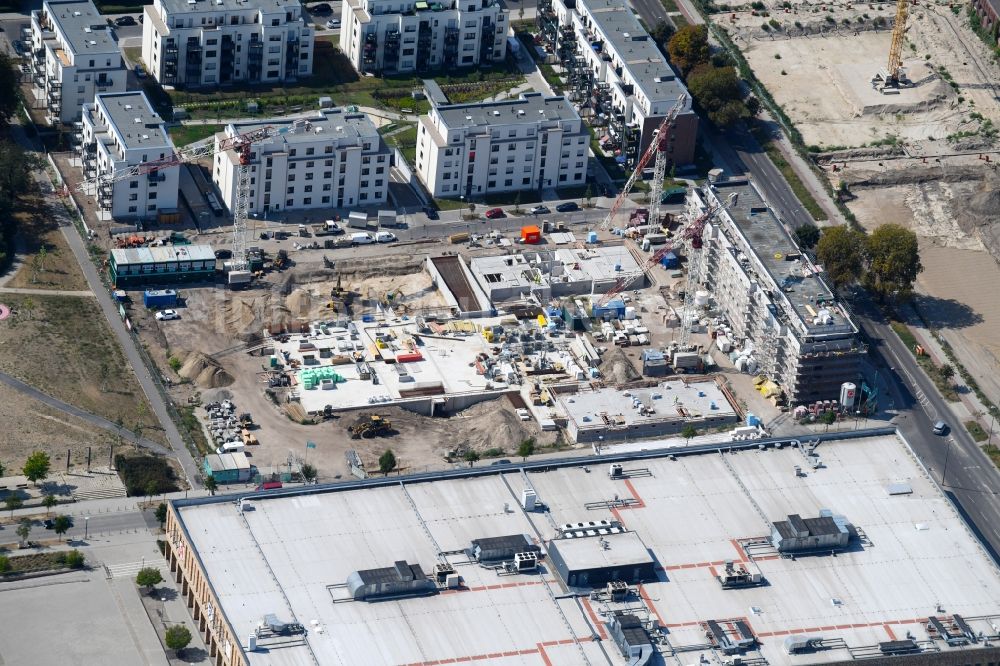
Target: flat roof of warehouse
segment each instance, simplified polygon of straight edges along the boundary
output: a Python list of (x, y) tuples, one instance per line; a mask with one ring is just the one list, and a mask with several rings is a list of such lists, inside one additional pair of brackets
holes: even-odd
[[(666, 627), (683, 663), (698, 663), (706, 642), (705, 623), (711, 621), (738, 636), (738, 623), (755, 635), (760, 644), (743, 658), (763, 657), (774, 666), (850, 660), (911, 632), (920, 649), (959, 650), (928, 635), (928, 616), (962, 615), (974, 633), (996, 634), (989, 621), (1000, 622), (1000, 575), (959, 515), (897, 436), (884, 434), (822, 442), (816, 450), (824, 465), (801, 476), (792, 471), (805, 461), (801, 450), (789, 447), (685, 455), (649, 457), (626, 463), (624, 479), (610, 479), (605, 465), (586, 458), (563, 466), (550, 460), (522, 474), (516, 465), (471, 470), (429, 480), (377, 479), (366, 485), (312, 487), (253, 499), (254, 511), (240, 512), (232, 497), (174, 501), (178, 514), (236, 636), (245, 638), (267, 613), (307, 627), (305, 640), (285, 647), (246, 653), (252, 666), (445, 663), (478, 660), (501, 665), (605, 663), (626, 663), (609, 642), (592, 642), (591, 635), (610, 636), (600, 618), (620, 608), (609, 602), (569, 596), (547, 563), (536, 573), (505, 576), (468, 562), (462, 550), (477, 538), (525, 533), (544, 546), (564, 523), (616, 520), (642, 540), (660, 571), (660, 581), (642, 585), (628, 601), (628, 611)], [(429, 570), (445, 556), (462, 577), (462, 588), (430, 596), (369, 602), (344, 601), (341, 587), (354, 570), (391, 566), (400, 559)], [(816, 516), (823, 507), (844, 515), (864, 536), (838, 555), (783, 558), (759, 544), (774, 522), (793, 514)], [(728, 559), (761, 569), (767, 586), (724, 591), (714, 576)], [(798, 656), (785, 653), (784, 639), (803, 634), (826, 639), (830, 648)], [(521, 511), (521, 491), (530, 484), (549, 513)], [(886, 487), (899, 481), (911, 484), (911, 495), (889, 495)], [(639, 500), (615, 505), (615, 496)]]

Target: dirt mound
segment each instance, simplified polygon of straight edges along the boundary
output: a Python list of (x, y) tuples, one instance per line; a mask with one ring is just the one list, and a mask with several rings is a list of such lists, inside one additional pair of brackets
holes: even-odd
[(186, 356), (182, 366), (178, 372), (179, 375), (191, 381), (201, 388), (217, 388), (231, 385), (234, 380), (223, 368), (220, 364), (201, 352), (192, 352)]
[(637, 370), (621, 348), (615, 347), (607, 351), (602, 358), (599, 370), (608, 383), (619, 385), (640, 379), (642, 375)]
[(842, 178), (852, 187), (884, 187), (889, 186), (919, 184), (933, 182), (961, 183), (982, 180), (986, 175), (984, 168), (977, 166), (962, 166), (950, 165), (946, 167), (938, 166), (916, 167), (886, 171), (876, 171), (860, 169), (851, 169), (843, 172)]
[(952, 205), (956, 220), (960, 228), (967, 234), (978, 237), (993, 257), (1000, 262), (1000, 178), (992, 176), (983, 180), (975, 193), (963, 201), (961, 205)]
[(286, 299), (287, 308), (292, 317), (308, 318), (314, 304), (314, 296), (307, 290), (301, 287), (295, 289)]
[(888, 147), (879, 147), (841, 150), (821, 153), (816, 156), (816, 161), (821, 164), (826, 164), (848, 160), (863, 159), (886, 158), (905, 155), (904, 149), (900, 146), (892, 146)]

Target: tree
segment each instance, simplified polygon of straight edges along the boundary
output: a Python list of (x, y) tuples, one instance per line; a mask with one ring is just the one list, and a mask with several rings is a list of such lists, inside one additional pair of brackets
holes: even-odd
[(300, 471), (303, 478), (306, 482), (310, 483), (314, 481), (318, 476), (316, 467), (310, 464), (303, 464)]
[(145, 567), (140, 569), (136, 576), (136, 584), (147, 589), (151, 595), (156, 585), (163, 581), (162, 575), (158, 568), (150, 567)]
[(693, 97), (706, 112), (712, 122), (722, 127), (728, 127), (749, 116), (749, 112), (742, 100), (743, 95), (739, 80), (734, 69), (730, 67), (716, 68), (707, 63), (697, 67), (691, 71), (687, 78), (688, 87)]
[(475, 203), (470, 201), (468, 204), (468, 209), (470, 213), (470, 218), (475, 216), (476, 205)]
[(27, 459), (22, 469), (23, 475), (31, 481), (35, 485), (37, 485), (37, 481), (45, 479), (48, 475), (50, 468), (50, 459), (47, 453), (40, 451), (35, 451)]
[(159, 486), (158, 482), (154, 479), (150, 479), (144, 487), (144, 492), (147, 498), (151, 498), (156, 495), (159, 491)]
[(205, 489), (209, 491), (213, 497), (217, 489), (218, 485), (214, 477), (209, 475), (204, 481), (204, 485)]
[(827, 411), (821, 414), (819, 418), (820, 422), (828, 426), (833, 424), (836, 420), (837, 416), (836, 412), (832, 411)]
[(385, 476), (396, 468), (397, 464), (397, 460), (395, 455), (391, 449), (386, 449), (378, 459), (379, 471)]
[(919, 256), (917, 238), (915, 233), (897, 224), (882, 224), (867, 239), (864, 246), (864, 256), (866, 264), (865, 285), (881, 300), (892, 297), (907, 301), (912, 294), (913, 284), (917, 276), (923, 269)]
[(955, 370), (953, 366), (949, 364), (945, 364), (940, 367), (939, 372), (941, 377), (946, 380), (949, 380), (953, 378), (955, 374)]
[(529, 438), (522, 441), (519, 446), (517, 451), (517, 455), (521, 456), (523, 461), (524, 460), (535, 452), (535, 442), (534, 438)]
[(180, 624), (169, 626), (165, 633), (165, 643), (168, 648), (178, 653), (188, 646), (192, 638), (191, 633), (187, 627)]
[(821, 233), (817, 226), (810, 224), (805, 224), (795, 229), (795, 234), (798, 245), (802, 248), (807, 249), (813, 248), (819, 240)]
[(54, 494), (49, 493), (44, 496), (43, 501), (43, 505), (46, 509), (46, 515), (48, 515), (52, 507), (56, 506), (58, 504), (58, 500)]
[(0, 53), (0, 125), (7, 125), (12, 117), (17, 113), (20, 104), (19, 73), (14, 61), (7, 53)]
[(519, 214), (521, 210), (521, 196), (522, 196), (520, 191), (518, 191), (515, 196), (515, 202), (514, 211)]
[(81, 568), (85, 561), (85, 557), (80, 551), (73, 549), (65, 554), (64, 562), (69, 568), (76, 569)]
[(0, 477), (6, 476), (5, 475), (6, 469), (5, 465), (1, 462), (0, 463)]
[(474, 466), (475, 463), (479, 461), (481, 456), (478, 452), (473, 449), (469, 449), (463, 456), (464, 460), (468, 462), (470, 467)]
[(585, 207), (590, 208), (592, 205), (592, 198), (593, 194), (591, 185), (588, 183), (584, 194), (585, 202)]
[(157, 507), (154, 514), (162, 529), (167, 519), (168, 512), (168, 508), (167, 503), (161, 502)]
[(667, 48), (670, 61), (681, 71), (682, 75), (686, 77), (695, 67), (708, 63), (711, 55), (708, 40), (707, 26), (703, 25), (687, 25), (678, 30), (669, 40)]
[(23, 501), (19, 495), (17, 495), (16, 492), (10, 492), (6, 497), (4, 501), (5, 507), (11, 512), (10, 514), (11, 520), (13, 517), (13, 512), (23, 506)]
[(22, 518), (16, 531), (17, 534), (20, 538), (23, 544), (27, 544), (33, 525), (31, 519), (27, 518)]
[(682, 429), (681, 434), (685, 439), (688, 443), (690, 439), (697, 436), (698, 432), (696, 428), (693, 425), (689, 424)]
[(666, 21), (659, 21), (649, 33), (660, 49), (664, 56), (669, 57), (668, 45), (675, 32), (674, 26)]
[(74, 526), (74, 521), (70, 516), (62, 515), (57, 515), (53, 521), (53, 531), (61, 537), (66, 534), (66, 532)]
[(862, 274), (863, 262), (862, 250), (864, 246), (864, 235), (860, 232), (845, 226), (827, 228), (822, 234), (816, 246), (817, 257), (835, 287), (839, 287), (849, 284), (860, 278)]

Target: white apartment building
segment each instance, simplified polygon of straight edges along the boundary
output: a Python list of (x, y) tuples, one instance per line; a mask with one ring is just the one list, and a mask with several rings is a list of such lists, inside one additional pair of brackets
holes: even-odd
[[(175, 153), (175, 148), (167, 133), (163, 120), (153, 109), (145, 94), (140, 91), (98, 94), (93, 102), (83, 105), (82, 119), (83, 129), (82, 156), (85, 178), (103, 177), (146, 162), (167, 158)], [(99, 183), (96, 193), (99, 209), (117, 219), (155, 218), (160, 210), (176, 210), (178, 203), (179, 181), (179, 165), (139, 175), (113, 183)]]
[[(216, 148), (221, 139), (267, 125), (286, 131), (273, 137), (270, 142), (255, 144), (251, 154), (251, 213), (261, 214), (299, 209), (361, 208), (385, 204), (387, 197), (392, 154), (367, 115), (360, 113), (347, 113), (340, 109), (327, 109), (308, 119), (278, 119), (260, 123), (231, 124), (216, 136)], [(239, 156), (235, 150), (216, 153), (213, 169), (213, 180), (221, 192), (224, 204), (232, 211), (236, 202), (237, 171)]]
[(445, 0), (438, 2), (423, 0), (343, 0), (340, 47), (358, 71), (377, 75), (442, 70), (490, 64), (505, 57), (508, 13), (497, 0)]
[(126, 89), (126, 72), (118, 45), (103, 17), (90, 0), (61, 2), (57, 0), (45, 0), (41, 10), (31, 11), (31, 35), (33, 92), (37, 105), (47, 108), (47, 119), (50, 124), (71, 123), (80, 119), (83, 104), (92, 101), (97, 93), (122, 91)]
[(573, 106), (564, 97), (545, 97), (538, 93), (522, 93), (519, 99), (468, 104), (433, 105), (427, 115), (420, 118), (418, 129), (416, 167), (418, 175), (434, 197), (473, 198), (488, 193), (578, 185), (585, 182), (589, 147), (589, 134)]
[[(592, 124), (603, 128), (602, 144), (621, 151), (631, 160), (635, 159), (648, 145), (664, 117), (687, 90), (633, 12), (619, 0), (543, 0), (538, 8), (543, 35), (547, 37), (554, 58), (571, 72), (570, 79), (575, 88), (569, 95), (578, 104), (587, 103), (594, 113)], [(681, 114), (676, 121), (669, 150), (675, 165), (693, 162), (698, 125), (689, 94)]]
[(236, 83), (271, 83), (295, 80), (312, 74), (314, 33), (304, 18), (299, 0), (156, 0), (144, 8), (142, 56), (151, 73), (161, 84), (190, 87), (222, 85)]
[(754, 185), (744, 179), (717, 182), (700, 191), (692, 190), (688, 200), (688, 216), (696, 217), (712, 206), (729, 203), (703, 229), (701, 249), (691, 249), (689, 255), (689, 290), (703, 289), (709, 292), (717, 310), (724, 314), (741, 349), (752, 350), (749, 357), (758, 364), (759, 371), (780, 385), (791, 403), (809, 403), (821, 400), (837, 400), (843, 382), (857, 382), (860, 375), (860, 362), (867, 349), (858, 337), (858, 327), (821, 277), (820, 270), (799, 249), (786, 228), (774, 214)]

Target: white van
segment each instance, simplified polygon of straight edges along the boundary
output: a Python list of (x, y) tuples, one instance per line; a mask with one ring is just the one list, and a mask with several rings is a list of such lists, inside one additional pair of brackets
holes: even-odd
[(384, 231), (378, 231), (375, 235), (376, 242), (381, 243), (387, 243), (396, 241), (397, 237), (392, 232)]
[(370, 234), (366, 232), (355, 232), (357, 233), (352, 233), (350, 239), (352, 244), (356, 245), (371, 244), (375, 242), (374, 237)]
[(215, 450), (217, 454), (238, 453), (245, 453), (245, 446), (242, 442), (233, 441), (224, 444)]

